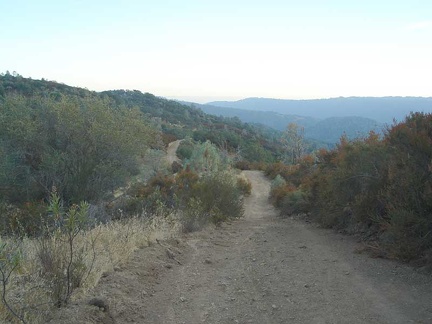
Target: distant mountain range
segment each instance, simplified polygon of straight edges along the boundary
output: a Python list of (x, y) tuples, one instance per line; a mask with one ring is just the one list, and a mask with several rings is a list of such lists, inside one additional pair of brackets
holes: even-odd
[(316, 141), (319, 147), (319, 143), (328, 144), (336, 144), (344, 133), (351, 139), (366, 136), (371, 130), (380, 133), (385, 125), (369, 118), (355, 116), (341, 117), (333, 117), (322, 119), (304, 116), (283, 114), (270, 111), (258, 111), (232, 108), (220, 107), (204, 104), (188, 103), (184, 103), (199, 108), (205, 113), (225, 117), (237, 117), (243, 122), (254, 124), (261, 124), (280, 131), (284, 131), (289, 123), (295, 123), (305, 128), (305, 137), (312, 140)]
[(380, 133), (386, 125), (392, 124), (393, 120), (402, 121), (411, 111), (432, 112), (432, 97), (425, 98), (421, 97), (351, 97), (345, 98), (341, 98), (309, 100), (291, 100), (260, 98), (249, 98), (237, 101), (217, 101), (202, 105), (189, 103), (209, 114), (227, 117), (238, 117), (241, 121), (249, 123), (260, 123), (278, 130), (284, 130), (289, 123), (296, 123), (305, 128), (305, 137), (326, 143), (335, 144), (340, 138), (345, 133), (350, 139), (365, 136), (371, 131)]
[(314, 125), (321, 120), (316, 118), (287, 114), (278, 113), (271, 111), (262, 111), (241, 109), (233, 108), (219, 107), (207, 104), (185, 103), (199, 108), (208, 114), (227, 117), (238, 117), (241, 121), (249, 123), (260, 123), (278, 130), (284, 130), (289, 123), (295, 123), (306, 128)]
[(340, 98), (305, 100), (292, 100), (261, 98), (249, 98), (237, 101), (223, 101), (209, 102), (208, 105), (241, 109), (256, 111), (271, 111), (283, 114), (305, 116), (321, 119), (332, 117), (340, 117), (355, 116), (373, 119), (381, 123), (392, 123), (394, 118), (398, 121), (402, 121), (406, 115), (413, 111), (432, 112), (432, 97), (338, 97)]

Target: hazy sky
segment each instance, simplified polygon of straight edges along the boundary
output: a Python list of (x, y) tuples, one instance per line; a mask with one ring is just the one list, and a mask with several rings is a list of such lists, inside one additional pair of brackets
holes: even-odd
[(432, 0), (385, 1), (375, 0), (312, 1), (196, 0), (171, 1), (167, 0), (132, 1), (90, 0), (86, 1), (0, 0), (0, 72), (15, 71), (24, 76), (36, 79), (44, 78), (92, 90), (135, 89), (161, 96), (203, 102), (215, 99), (238, 99), (248, 97), (299, 98), (322, 98), (344, 96), (432, 96)]

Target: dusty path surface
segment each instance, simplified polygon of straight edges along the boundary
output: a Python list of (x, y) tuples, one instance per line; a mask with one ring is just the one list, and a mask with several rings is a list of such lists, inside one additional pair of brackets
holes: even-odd
[[(245, 200), (245, 217), (216, 229), (209, 229), (188, 235), (180, 240), (160, 243), (138, 251), (132, 261), (124, 268), (109, 274), (103, 279), (93, 295), (107, 299), (110, 307), (108, 313), (92, 306), (77, 305), (73, 323), (258, 323), (432, 323), (432, 277), (418, 273), (409, 267), (388, 260), (374, 259), (362, 254), (353, 253), (359, 245), (353, 238), (345, 237), (296, 219), (281, 219), (276, 216), (276, 211), (268, 203), (269, 183), (260, 172), (246, 171), (246, 175), (253, 183), (253, 194)], [(70, 315), (63, 318), (65, 323), (72, 319)]]
[(174, 161), (179, 162), (180, 162), (180, 159), (177, 157), (176, 152), (181, 142), (181, 140), (176, 140), (176, 141), (169, 143), (168, 147), (167, 148), (167, 153), (166, 158), (169, 164), (171, 165)]

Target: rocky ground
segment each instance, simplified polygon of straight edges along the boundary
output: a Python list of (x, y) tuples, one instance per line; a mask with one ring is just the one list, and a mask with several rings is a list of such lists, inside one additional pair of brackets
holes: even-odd
[(432, 323), (432, 276), (419, 273), (409, 267), (393, 261), (370, 258), (367, 254), (358, 253), (362, 247), (354, 238), (341, 235), (295, 218), (281, 219), (267, 200), (269, 192), (269, 182), (259, 171), (245, 171), (246, 176), (252, 181), (253, 188), (252, 195), (245, 199), (245, 217), (217, 228), (208, 228), (202, 231), (186, 235), (178, 240), (159, 242), (138, 251), (128, 265), (105, 275), (91, 296), (97, 298), (89, 302), (91, 298), (73, 304), (56, 315), (53, 323), (260, 323)]

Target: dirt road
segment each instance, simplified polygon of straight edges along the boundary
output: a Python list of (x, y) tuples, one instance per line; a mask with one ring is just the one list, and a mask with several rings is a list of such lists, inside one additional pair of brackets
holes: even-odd
[(167, 162), (168, 162), (170, 166), (174, 161), (179, 162), (180, 162), (180, 159), (177, 157), (176, 152), (181, 142), (181, 140), (176, 140), (176, 141), (169, 143), (168, 147), (167, 148), (167, 152), (166, 156)]
[(353, 239), (318, 228), (301, 220), (278, 218), (274, 209), (268, 203), (269, 183), (260, 172), (246, 171), (246, 175), (253, 183), (253, 194), (245, 200), (245, 218), (234, 221), (217, 229), (209, 229), (189, 235), (177, 241), (160, 243), (138, 251), (133, 261), (127, 267), (105, 276), (94, 294), (106, 298), (111, 308), (106, 313), (94, 307), (80, 308), (81, 317), (74, 320), (78, 323), (240, 323), (432, 323), (432, 278), (418, 273), (408, 267), (388, 260), (374, 259), (362, 254), (353, 253), (359, 245)]

